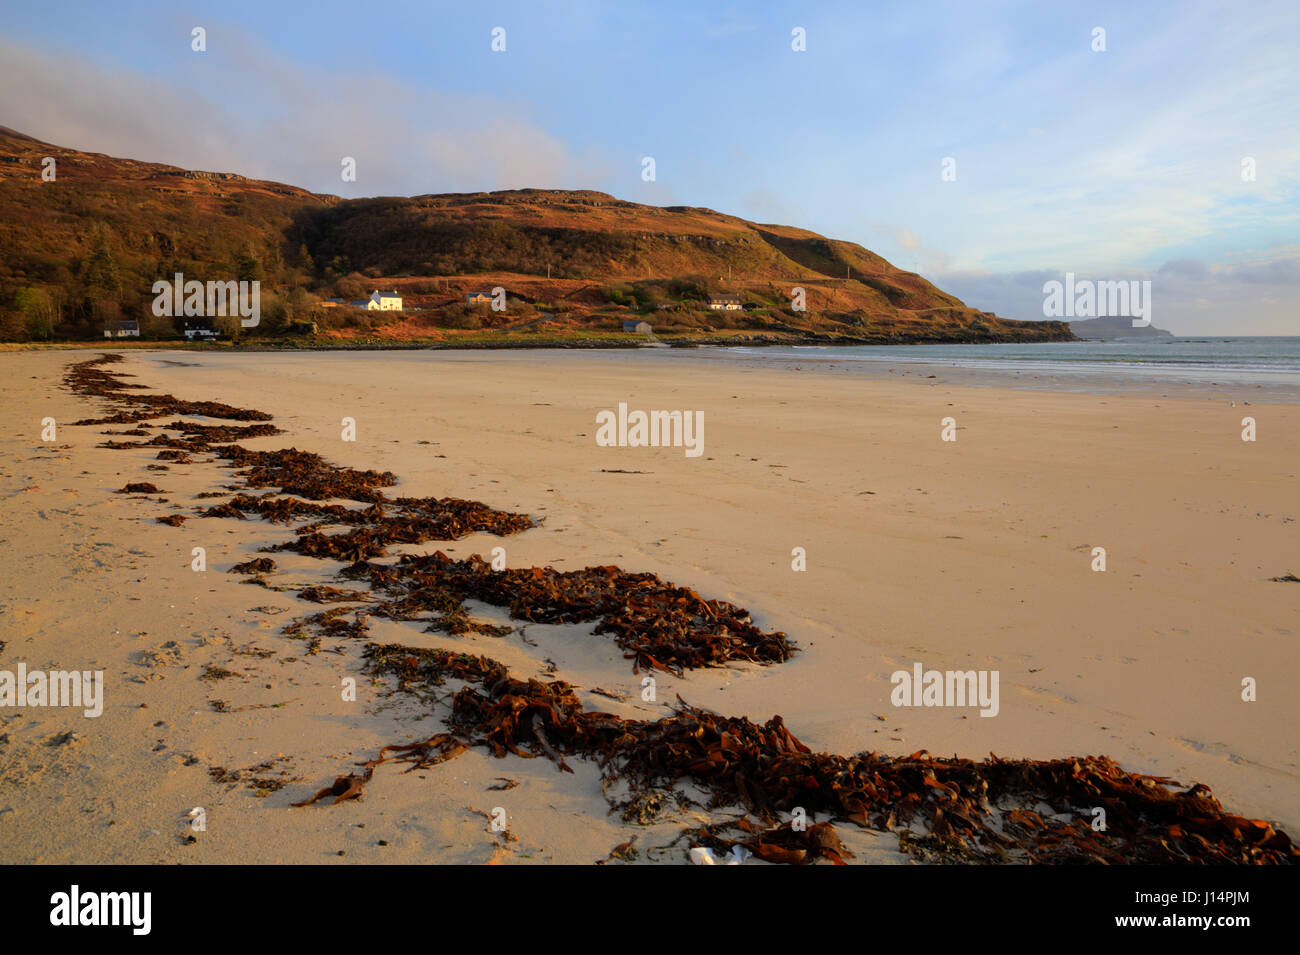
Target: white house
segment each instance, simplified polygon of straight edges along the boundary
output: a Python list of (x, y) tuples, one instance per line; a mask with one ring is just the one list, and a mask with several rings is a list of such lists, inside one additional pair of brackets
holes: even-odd
[(707, 306), (712, 310), (738, 310), (742, 308), (741, 302), (738, 298), (724, 297), (711, 297)]
[(187, 340), (208, 340), (218, 338), (220, 333), (209, 320), (202, 319), (198, 320), (185, 322), (183, 331)]
[(395, 291), (381, 291), (377, 290), (372, 292), (364, 307), (368, 310), (382, 310), (387, 311), (394, 310), (399, 311), (403, 310), (403, 301), (400, 295)]
[(140, 337), (138, 320), (132, 319), (116, 320), (107, 323), (104, 330), (104, 337), (109, 338)]

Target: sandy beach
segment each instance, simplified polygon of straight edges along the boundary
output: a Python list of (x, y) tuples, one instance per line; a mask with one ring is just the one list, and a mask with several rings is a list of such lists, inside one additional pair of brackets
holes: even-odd
[[(301, 448), (343, 466), (394, 472), (393, 494), (465, 498), (542, 519), (539, 527), (505, 539), (484, 535), (393, 550), (465, 557), (503, 547), (510, 567), (614, 565), (651, 574), (748, 609), (761, 629), (784, 631), (800, 651), (787, 663), (656, 673), (657, 700), (641, 700), (641, 677), (613, 642), (582, 625), (532, 625), (506, 636), (429, 634), (409, 623), (372, 618), (370, 640), (486, 653), (522, 675), (549, 675), (573, 683), (592, 707), (639, 719), (664, 715), (675, 700), (760, 722), (776, 714), (815, 751), (1046, 758), (1106, 754), (1131, 771), (1208, 785), (1226, 809), (1300, 833), (1300, 698), (1293, 694), (1300, 584), (1270, 579), (1299, 573), (1300, 407), (1179, 390), (1105, 395), (955, 382), (942, 372), (836, 374), (705, 361), (667, 353), (233, 353), (130, 350), (116, 369), (152, 390), (268, 411), (285, 434), (241, 441), (249, 449)], [(0, 711), (0, 861), (170, 863), (597, 862), (635, 834), (641, 861), (686, 861), (687, 844), (667, 845), (703, 810), (687, 807), (642, 828), (611, 814), (595, 765), (576, 760), (569, 775), (544, 759), (496, 758), (478, 749), (432, 769), (382, 764), (359, 801), (289, 809), (385, 746), (431, 735), (429, 709), (360, 674), (356, 654), (343, 647), (312, 654), (280, 632), (293, 617), (323, 609), (225, 571), (292, 535), (272, 523), (195, 517), (196, 495), (222, 488), (232, 473), (216, 464), (173, 464), (153, 472), (154, 450), (97, 449), (108, 426), (71, 427), (101, 407), (60, 385), (68, 364), (96, 356), (92, 350), (0, 353), (6, 425), (1, 431), (0, 636), (4, 665), (104, 671), (103, 715), (40, 707)], [(923, 668), (998, 671), (1001, 696), (994, 718), (969, 707), (895, 707), (890, 674)], [(679, 447), (603, 447), (596, 441), (598, 412), (627, 408), (701, 411), (705, 429), (698, 457)], [(277, 552), (274, 585), (336, 584), (337, 563)], [(845, 827), (839, 833), (860, 862), (907, 863), (893, 834)], [(144, 480), (162, 490), (141, 497), (115, 492)], [(509, 817), (508, 838), (489, 825), (497, 806)], [(1256, 419), (1258, 440), (1242, 441), (1242, 416)], [(191, 569), (193, 547), (205, 548), (207, 571)], [(510, 625), (504, 610), (484, 607), (479, 616)], [(40, 439), (45, 417), (57, 421), (57, 439)], [(1257, 700), (1241, 699), (1246, 677), (1257, 681)], [(154, 520), (171, 513), (190, 517), (178, 528)], [(357, 678), (356, 701), (344, 699), (344, 678)], [(793, 549), (805, 550), (806, 570), (792, 570)], [(943, 419), (952, 417), (956, 441), (942, 441)], [(1106, 571), (1094, 571), (1096, 547), (1105, 547)], [(343, 440), (344, 418), (355, 421), (355, 440)]]

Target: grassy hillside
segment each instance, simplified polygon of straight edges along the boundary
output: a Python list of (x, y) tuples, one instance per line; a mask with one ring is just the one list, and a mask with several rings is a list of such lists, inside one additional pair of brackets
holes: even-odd
[[(242, 279), (262, 281), (262, 337), (283, 335), (294, 322), (315, 321), (319, 335), (442, 339), (460, 332), (546, 327), (548, 332), (617, 332), (626, 318), (646, 319), (662, 332), (705, 335), (740, 331), (779, 336), (818, 334), (863, 341), (1062, 340), (1071, 336), (1063, 323), (1016, 323), (974, 309), (862, 247), (787, 226), (762, 225), (702, 208), (644, 206), (595, 192), (540, 190), (348, 200), (229, 174), (202, 172), (55, 147), (0, 126), (0, 333), (7, 340), (100, 338), (106, 321), (138, 317), (146, 338), (175, 336), (173, 321), (151, 316), (152, 282), (178, 272), (200, 281)], [(406, 299), (404, 315), (321, 307), (323, 297), (360, 298), (376, 287), (397, 287)], [(464, 294), (500, 286), (509, 292), (506, 312), (464, 305)], [(741, 298), (744, 310), (726, 313), (706, 309), (707, 298), (718, 294)], [(791, 307), (794, 288), (805, 289), (806, 311)], [(56, 160), (54, 181), (42, 180), (45, 156)]]

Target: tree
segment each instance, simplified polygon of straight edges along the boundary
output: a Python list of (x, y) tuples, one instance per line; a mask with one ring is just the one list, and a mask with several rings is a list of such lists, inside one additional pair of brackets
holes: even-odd
[(292, 317), (292, 311), (281, 297), (274, 295), (266, 295), (263, 299), (257, 334), (262, 335), (275, 335), (281, 333), (287, 328)]
[(121, 287), (117, 262), (110, 245), (107, 228), (102, 222), (96, 226), (94, 248), (86, 264), (82, 282), (91, 298), (117, 294)]
[(29, 337), (27, 324), (25, 316), (19, 311), (4, 308), (0, 308), (0, 340), (7, 341), (15, 341), (24, 340)]
[(15, 296), (15, 303), (24, 317), (27, 335), (34, 339), (48, 339), (52, 337), (55, 324), (55, 315), (50, 297), (43, 289), (32, 287), (20, 287)]
[(232, 341), (237, 340), (241, 335), (243, 330), (240, 317), (236, 315), (234, 316), (218, 316), (213, 319), (213, 325), (220, 333)]
[(237, 257), (236, 266), (237, 277), (239, 281), (259, 281), (262, 276), (262, 265), (250, 245)]

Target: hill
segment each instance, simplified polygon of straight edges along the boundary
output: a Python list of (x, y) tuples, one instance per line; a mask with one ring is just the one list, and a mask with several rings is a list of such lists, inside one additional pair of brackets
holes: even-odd
[[(139, 318), (146, 338), (175, 335), (171, 320), (152, 317), (152, 282), (181, 271), (187, 278), (261, 280), (263, 297), (261, 335), (278, 335), (295, 321), (313, 321), (322, 335), (444, 339), (464, 330), (546, 328), (562, 333), (619, 331), (623, 319), (646, 319), (661, 333), (754, 335), (878, 342), (1069, 340), (1064, 322), (1015, 322), (970, 308), (916, 274), (899, 269), (865, 248), (789, 226), (759, 224), (703, 208), (646, 206), (590, 191), (534, 190), (349, 200), (227, 173), (197, 171), (57, 147), (0, 126), (0, 242), (7, 252), (0, 264), (0, 338), (97, 338), (112, 319)], [(401, 291), (406, 312), (381, 314), (321, 306), (322, 298), (357, 299), (380, 287)], [(504, 287), (510, 305), (504, 313), (463, 304), (466, 293)], [(709, 297), (737, 297), (743, 310), (709, 311)], [(793, 307), (794, 289), (803, 288), (806, 310)], [(46, 156), (54, 159), (54, 180), (43, 180)]]
[(1131, 318), (1120, 316), (1110, 316), (1068, 322), (1072, 333), (1079, 339), (1103, 340), (1137, 338), (1174, 338), (1171, 332), (1151, 326), (1133, 327)]

